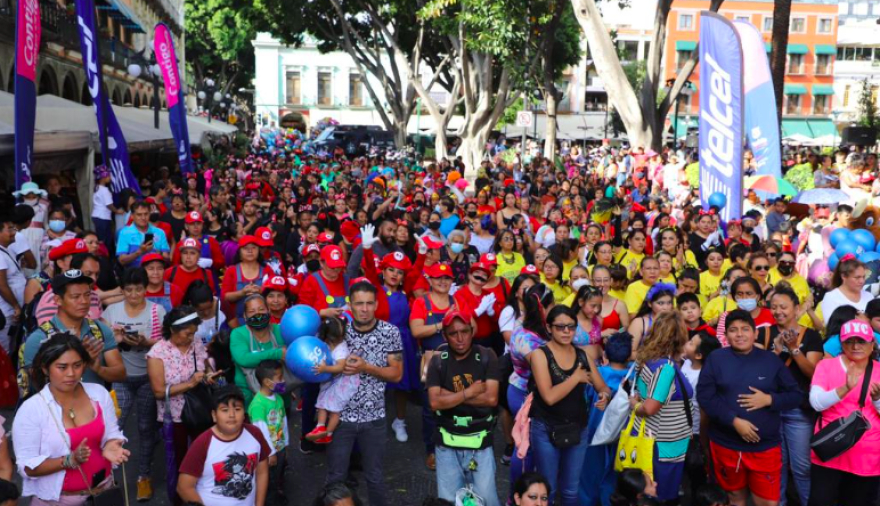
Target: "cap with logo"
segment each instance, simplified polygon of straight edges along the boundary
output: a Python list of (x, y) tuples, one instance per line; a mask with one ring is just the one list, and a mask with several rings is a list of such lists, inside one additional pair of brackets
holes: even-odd
[(520, 274), (533, 275), (539, 275), (539, 271), (535, 265), (530, 264), (525, 266), (521, 269)]
[(263, 292), (264, 294), (270, 291), (279, 291), (283, 292), (287, 291), (288, 287), (288, 283), (286, 279), (282, 276), (278, 275), (268, 277), (268, 279), (264, 279), (263, 286)]
[(486, 253), (480, 256), (480, 262), (487, 265), (487, 266), (494, 267), (498, 265), (497, 258), (494, 253)]
[(380, 266), (382, 268), (394, 268), (406, 271), (412, 268), (411, 262), (405, 254), (399, 251), (396, 252), (388, 253), (382, 259)]
[(81, 270), (75, 269), (70, 269), (52, 278), (51, 284), (54, 292), (65, 286), (73, 284), (86, 284), (90, 285), (94, 283), (93, 278), (84, 275)]
[(186, 214), (185, 221), (186, 224), (198, 223), (202, 223), (204, 221), (202, 216), (198, 211), (193, 211)]
[(321, 253), (321, 260), (325, 263), (328, 268), (344, 268), (346, 265), (341, 249), (335, 245), (329, 245), (322, 248)]
[(272, 236), (272, 231), (267, 227), (260, 227), (256, 230), (255, 234), (257, 241), (255, 243), (262, 247), (272, 247), (274, 244)]
[(451, 268), (449, 265), (441, 263), (437, 263), (430, 266), (425, 269), (425, 274), (430, 278), (440, 278), (444, 277), (453, 278), (453, 273)]
[(840, 341), (845, 342), (851, 339), (859, 339), (870, 343), (874, 338), (872, 327), (866, 322), (856, 319), (854, 319), (847, 322), (841, 327), (840, 334)]
[(50, 249), (49, 254), (49, 261), (55, 261), (64, 257), (80, 253), (88, 253), (88, 248), (83, 239), (72, 238), (74, 239), (69, 239), (63, 242), (60, 246)]

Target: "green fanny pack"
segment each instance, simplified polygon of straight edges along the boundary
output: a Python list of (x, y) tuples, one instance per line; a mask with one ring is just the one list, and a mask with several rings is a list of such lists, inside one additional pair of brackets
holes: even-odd
[(477, 450), (482, 448), (484, 439), (488, 435), (488, 431), (485, 430), (470, 434), (455, 434), (451, 433), (441, 426), (439, 430), (442, 439), (443, 445), (451, 448), (462, 449), (470, 449)]

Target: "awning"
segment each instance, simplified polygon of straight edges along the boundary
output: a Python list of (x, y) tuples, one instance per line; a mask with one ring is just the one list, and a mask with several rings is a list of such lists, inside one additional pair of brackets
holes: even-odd
[(811, 130), (814, 138), (818, 138), (837, 134), (837, 130), (836, 127), (831, 119), (808, 119), (807, 123)]
[(765, 42), (765, 47), (766, 53), (771, 53), (772, 51), (772, 43), (768, 42), (766, 44)]
[(807, 44), (788, 44), (787, 49), (787, 54), (807, 54), (809, 51)]
[(834, 95), (834, 90), (832, 85), (813, 84), (812, 89), (812, 93), (814, 96), (823, 95)]
[(697, 41), (676, 41), (676, 51), (692, 51), (696, 50), (697, 45)]
[(823, 45), (822, 44), (814, 46), (814, 51), (816, 55), (837, 55), (837, 50), (836, 46), (832, 45)]
[(805, 85), (799, 84), (784, 84), (784, 94), (789, 95), (801, 95), (806, 94), (807, 91)]
[(699, 128), (699, 122), (695, 117), (691, 116), (691, 120), (689, 123), (686, 116), (679, 115), (676, 123), (675, 115), (672, 115), (669, 120), (672, 126), (675, 130), (676, 139), (686, 138), (689, 128)]
[(836, 135), (836, 129), (832, 120), (823, 118), (810, 119), (804, 118), (795, 118), (785, 119), (782, 120), (782, 134), (783, 138), (801, 136), (811, 139), (815, 139), (830, 136)]

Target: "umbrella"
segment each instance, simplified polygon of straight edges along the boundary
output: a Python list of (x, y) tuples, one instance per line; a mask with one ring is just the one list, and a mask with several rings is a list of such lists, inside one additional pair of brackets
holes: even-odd
[(786, 180), (769, 175), (761, 175), (757, 176), (750, 176), (745, 179), (745, 187), (752, 190), (760, 191), (764, 191), (772, 194), (788, 196), (794, 196), (798, 193), (794, 186)]
[(850, 199), (849, 195), (840, 189), (830, 188), (821, 188), (819, 189), (812, 189), (803, 191), (794, 198), (793, 202), (804, 204), (808, 204), (829, 205), (844, 202)]

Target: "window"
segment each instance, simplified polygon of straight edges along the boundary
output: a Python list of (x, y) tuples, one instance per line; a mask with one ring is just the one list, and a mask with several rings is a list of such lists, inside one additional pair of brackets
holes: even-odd
[(735, 21), (737, 21), (749, 23), (751, 22), (750, 17), (751, 16), (745, 15), (739, 15), (735, 16)]
[(677, 70), (681, 70), (689, 59), (692, 57), (694, 52), (689, 50), (680, 50), (676, 52), (676, 60), (677, 58), (676, 66)]
[(806, 29), (806, 19), (802, 17), (793, 17), (790, 21), (790, 33), (805, 33)]
[(296, 105), (301, 104), (301, 73), (298, 71), (286, 71), (286, 103)]
[(873, 54), (873, 48), (868, 48), (857, 47), (851, 49), (854, 53), (853, 61), (871, 61)]
[(798, 54), (788, 54), (788, 65), (786, 71), (787, 74), (802, 74), (804, 55)]
[(822, 54), (816, 56), (816, 68), (815, 75), (831, 75), (831, 55)]
[(349, 105), (352, 106), (359, 107), (364, 105), (363, 96), (362, 78), (360, 74), (349, 74)]
[(694, 14), (679, 14), (678, 21), (678, 29), (685, 31), (692, 31), (694, 28)]
[(831, 109), (831, 95), (817, 95), (813, 97), (813, 114), (818, 115), (822, 115), (829, 114)]
[(638, 58), (638, 41), (622, 41), (621, 43), (619, 56), (621, 60), (626, 61), (636, 61)]
[(846, 58), (847, 51), (846, 50), (847, 48), (843, 46), (839, 46), (837, 50), (837, 59), (840, 60), (845, 60)]
[(849, 99), (851, 87), (851, 85), (846, 85), (845, 88), (843, 96), (843, 107), (848, 107), (849, 103)]
[(318, 105), (326, 105), (324, 106), (332, 105), (331, 72), (318, 72)]
[(819, 18), (817, 25), (817, 33), (822, 34), (832, 34), (833, 30), (832, 18)]
[(785, 113), (791, 115), (800, 114), (801, 106), (801, 95), (786, 95), (786, 102)]
[(764, 17), (763, 20), (762, 31), (766, 33), (768, 33), (772, 32), (773, 22), (773, 18), (771, 17)]

